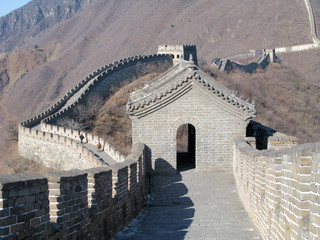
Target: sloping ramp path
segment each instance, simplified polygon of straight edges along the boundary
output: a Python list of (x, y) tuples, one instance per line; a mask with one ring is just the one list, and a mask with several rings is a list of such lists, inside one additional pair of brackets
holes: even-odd
[(117, 235), (114, 239), (130, 239), (135, 240), (164, 239), (168, 240), (185, 239), (195, 239), (200, 240), (204, 239), (227, 240), (244, 240), (261, 239), (253, 224), (250, 220), (242, 205), (237, 192), (232, 173), (203, 171), (194, 169), (172, 176), (154, 176), (152, 181), (153, 187), (153, 196), (152, 205), (149, 207), (122, 232)]

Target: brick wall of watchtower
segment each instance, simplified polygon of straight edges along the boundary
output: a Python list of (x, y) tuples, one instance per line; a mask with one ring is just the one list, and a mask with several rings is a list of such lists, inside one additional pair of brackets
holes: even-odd
[(196, 46), (194, 45), (159, 45), (157, 54), (169, 54), (172, 56), (174, 65), (178, 64), (181, 60), (187, 60), (187, 61), (191, 60), (190, 57), (191, 55), (192, 57), (192, 59), (196, 65), (198, 65), (197, 54)]
[(176, 136), (178, 128), (184, 124), (190, 124), (194, 126), (196, 131), (196, 168), (206, 168), (232, 169), (232, 140), (234, 136), (245, 136), (247, 122), (227, 111), (221, 106), (221, 102), (205, 97), (203, 93), (196, 85), (191, 90), (184, 95), (159, 110), (139, 119), (134, 117), (132, 120), (133, 138), (133, 142), (144, 142), (149, 150), (147, 166), (148, 170), (159, 172), (165, 172), (176, 168)]

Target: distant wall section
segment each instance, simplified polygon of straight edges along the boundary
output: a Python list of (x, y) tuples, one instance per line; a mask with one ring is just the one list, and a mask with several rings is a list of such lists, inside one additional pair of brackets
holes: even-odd
[[(19, 127), (19, 140), (18, 144), (20, 154), (27, 158), (46, 165), (46, 166), (59, 171), (64, 170), (68, 170), (76, 168), (81, 169), (111, 165), (118, 162), (124, 161), (125, 157), (112, 146), (104, 139), (94, 135), (76, 130), (66, 129), (62, 127), (54, 126), (58, 120), (67, 116), (74, 108), (88, 97), (97, 95), (105, 99), (109, 96), (113, 86), (120, 86), (124, 80), (133, 81), (137, 76), (144, 75), (150, 72), (164, 71), (172, 66), (172, 59), (170, 55), (150, 55), (148, 56), (139, 56), (126, 59), (107, 65), (95, 71), (69, 91), (66, 95), (49, 109), (35, 117), (24, 122)], [(94, 147), (101, 142), (103, 152), (109, 155), (111, 158), (103, 158), (95, 153), (87, 146), (80, 144), (79, 134), (83, 133), (86, 143)]]
[(172, 57), (173, 61), (173, 65), (175, 65), (179, 63), (181, 59), (183, 60), (187, 60), (187, 61), (191, 60), (190, 58), (191, 56), (193, 61), (197, 66), (198, 64), (197, 53), (196, 46), (194, 45), (159, 45), (157, 54), (170, 54)]

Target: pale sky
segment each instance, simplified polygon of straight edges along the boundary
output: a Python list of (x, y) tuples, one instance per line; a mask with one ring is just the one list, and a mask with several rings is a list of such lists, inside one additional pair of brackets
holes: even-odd
[(31, 1), (32, 0), (0, 0), (0, 17), (1, 17), (7, 14), (16, 9), (21, 7), (27, 3)]

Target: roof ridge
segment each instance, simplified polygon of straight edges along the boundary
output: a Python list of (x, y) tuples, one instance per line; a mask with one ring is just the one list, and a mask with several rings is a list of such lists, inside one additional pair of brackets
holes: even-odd
[(187, 85), (197, 84), (210, 93), (232, 107), (241, 110), (241, 113), (248, 114), (250, 118), (256, 114), (255, 105), (239, 98), (229, 89), (207, 75), (190, 61), (181, 61), (181, 62), (148, 84), (143, 88), (131, 94), (127, 106), (128, 115), (133, 115), (138, 112), (144, 111), (148, 111), (148, 109), (155, 106), (158, 101), (163, 103), (163, 98), (175, 98), (178, 93), (179, 95), (179, 89), (183, 89)]

